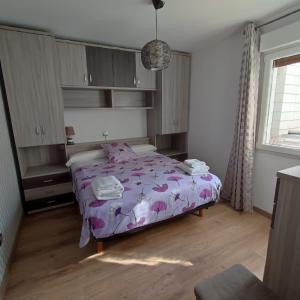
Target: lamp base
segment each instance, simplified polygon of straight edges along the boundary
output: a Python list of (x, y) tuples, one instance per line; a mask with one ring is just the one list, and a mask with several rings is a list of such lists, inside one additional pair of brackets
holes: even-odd
[(72, 137), (67, 137), (67, 145), (74, 145), (75, 144)]

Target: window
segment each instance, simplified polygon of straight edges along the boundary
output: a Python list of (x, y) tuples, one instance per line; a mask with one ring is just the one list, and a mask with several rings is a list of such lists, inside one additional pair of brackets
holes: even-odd
[(294, 154), (300, 154), (300, 48), (295, 48), (286, 50), (265, 56), (265, 65), (263, 85), (261, 119), (260, 126), (258, 147), (265, 149)]

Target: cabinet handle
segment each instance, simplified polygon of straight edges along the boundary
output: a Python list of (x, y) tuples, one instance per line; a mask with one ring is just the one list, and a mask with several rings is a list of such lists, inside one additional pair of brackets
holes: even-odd
[(36, 127), (35, 128), (35, 133), (36, 135), (40, 135), (40, 130), (38, 126)]
[(138, 85), (136, 84), (137, 82), (136, 81), (136, 77), (134, 77), (134, 86)]
[(84, 82), (87, 82), (87, 76), (88, 75), (84, 74)]
[(89, 78), (90, 83), (92, 83), (92, 75), (90, 73)]
[(45, 130), (43, 126), (41, 126), (41, 133), (44, 137), (45, 133)]
[(50, 183), (54, 181), (53, 179), (47, 179), (49, 180), (44, 180), (43, 183)]

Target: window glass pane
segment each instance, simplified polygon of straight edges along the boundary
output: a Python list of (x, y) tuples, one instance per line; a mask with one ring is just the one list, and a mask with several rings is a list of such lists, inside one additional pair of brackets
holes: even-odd
[[(290, 58), (284, 58), (274, 61), (270, 87), (268, 111), (265, 134), (264, 140), (265, 144), (292, 147), (300, 147), (300, 63), (296, 59), (297, 55)], [(290, 64), (287, 63), (289, 60)]]

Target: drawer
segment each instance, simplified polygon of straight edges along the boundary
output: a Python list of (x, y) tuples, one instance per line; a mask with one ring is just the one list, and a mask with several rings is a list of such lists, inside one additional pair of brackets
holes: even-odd
[(24, 190), (29, 189), (41, 187), (54, 185), (62, 183), (70, 182), (71, 181), (71, 177), (70, 173), (63, 173), (61, 174), (56, 174), (44, 176), (28, 178), (22, 180), (22, 182)]
[(71, 193), (72, 191), (72, 183), (70, 182), (66, 182), (68, 183), (64, 183), (55, 185), (41, 187), (24, 190), (25, 196), (26, 201), (31, 201), (33, 200), (46, 198), (64, 194)]
[(186, 153), (182, 153), (184, 154), (175, 154), (170, 156), (170, 158), (175, 159), (182, 162), (188, 158), (186, 157), (188, 157)]

